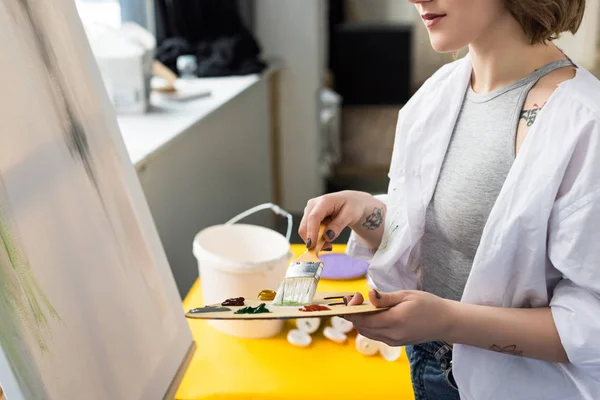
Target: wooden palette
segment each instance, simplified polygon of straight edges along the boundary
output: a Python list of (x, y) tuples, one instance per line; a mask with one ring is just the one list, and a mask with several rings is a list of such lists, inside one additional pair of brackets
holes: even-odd
[[(245, 306), (226, 306), (232, 311), (199, 313), (186, 313), (186, 317), (192, 319), (219, 320), (277, 320), (308, 318), (314, 318), (361, 314), (377, 313), (389, 309), (387, 308), (377, 308), (367, 301), (361, 305), (349, 307), (343, 304), (343, 296), (350, 296), (355, 293), (351, 292), (349, 293), (317, 293), (314, 298), (312, 304), (327, 306), (331, 310), (309, 312), (299, 311), (300, 306), (272, 306), (270, 301), (264, 301), (257, 299), (245, 299)], [(271, 311), (270, 313), (256, 314), (235, 314), (235, 311), (248, 306), (256, 307), (265, 302), (267, 308)], [(215, 304), (211, 306), (220, 306), (220, 304)], [(342, 303), (338, 305), (331, 304)]]

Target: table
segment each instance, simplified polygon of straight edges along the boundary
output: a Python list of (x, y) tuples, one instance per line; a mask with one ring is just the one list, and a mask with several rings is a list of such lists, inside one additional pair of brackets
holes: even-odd
[[(340, 345), (323, 338), (322, 328), (328, 321), (324, 321), (318, 334), (314, 335), (311, 347), (304, 349), (294, 347), (286, 341), (286, 333), (294, 324), (290, 320), (281, 334), (275, 338), (259, 340), (240, 339), (221, 334), (201, 320), (188, 320), (198, 347), (176, 395), (176, 400), (295, 400), (318, 399), (336, 400), (393, 399), (413, 399), (408, 361), (404, 352), (400, 360), (392, 363), (385, 361), (381, 356), (365, 357), (355, 350), (355, 333), (352, 333), (347, 344)], [(350, 281), (330, 281), (322, 279), (319, 284), (318, 291), (357, 291), (366, 294), (369, 289), (365, 279)], [(200, 286), (198, 280), (183, 303), (184, 311), (202, 305)], [(296, 257), (303, 252), (303, 246), (293, 245), (292, 250)], [(333, 252), (343, 252), (345, 247), (336, 244)]]

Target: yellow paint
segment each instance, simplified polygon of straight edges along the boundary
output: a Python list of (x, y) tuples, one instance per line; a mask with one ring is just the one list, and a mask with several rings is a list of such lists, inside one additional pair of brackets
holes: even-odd
[(276, 294), (276, 292), (271, 290), (264, 290), (260, 292), (258, 297), (260, 301), (261, 300), (266, 301), (271, 301), (275, 298)]
[[(176, 396), (177, 400), (299, 400), (314, 399), (339, 400), (390, 399), (414, 399), (410, 378), (409, 366), (405, 354), (397, 362), (389, 363), (379, 356), (367, 357), (359, 354), (355, 348), (355, 333), (351, 334), (350, 340), (344, 346), (330, 341), (322, 335), (323, 326), (330, 323), (327, 319), (317, 334), (313, 336), (313, 343), (306, 349), (294, 347), (286, 341), (287, 331), (295, 325), (290, 321), (282, 334), (274, 338), (261, 340), (238, 339), (218, 332), (201, 320), (188, 320), (198, 347)], [(357, 291), (366, 294), (369, 288), (365, 280), (343, 281), (330, 281), (322, 279), (317, 289), (321, 292), (334, 292)], [(183, 304), (184, 311), (202, 305), (200, 285), (196, 282)], [(296, 257), (303, 253), (303, 246), (291, 246)], [(344, 252), (345, 246), (336, 245), (333, 252)]]

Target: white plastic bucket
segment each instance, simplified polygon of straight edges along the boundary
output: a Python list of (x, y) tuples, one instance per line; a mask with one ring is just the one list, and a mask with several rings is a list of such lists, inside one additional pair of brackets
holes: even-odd
[[(285, 276), (286, 268), (291, 258), (289, 238), (291, 233), (292, 223), (292, 216), (275, 205), (269, 203), (254, 208), (236, 217), (224, 225), (213, 226), (203, 230), (196, 235), (193, 245), (193, 251), (198, 263), (204, 304), (216, 304), (233, 297), (256, 298), (262, 290), (276, 290)], [(272, 321), (212, 321), (208, 323), (221, 332), (237, 337), (258, 339), (271, 337), (281, 333), (285, 321), (274, 320)], [(276, 213), (288, 218), (288, 229), (287, 238), (275, 231), (264, 227), (234, 223), (256, 211), (270, 208)]]

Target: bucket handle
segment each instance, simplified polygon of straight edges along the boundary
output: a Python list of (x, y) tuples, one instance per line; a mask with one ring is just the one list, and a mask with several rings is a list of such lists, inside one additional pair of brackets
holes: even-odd
[(224, 224), (226, 225), (230, 225), (234, 224), (247, 217), (255, 213), (266, 209), (270, 209), (276, 214), (282, 216), (286, 218), (288, 222), (286, 237), (287, 241), (290, 242), (293, 225), (293, 216), (288, 212), (284, 210), (278, 206), (272, 203), (267, 203), (260, 205), (256, 206), (238, 215)]

